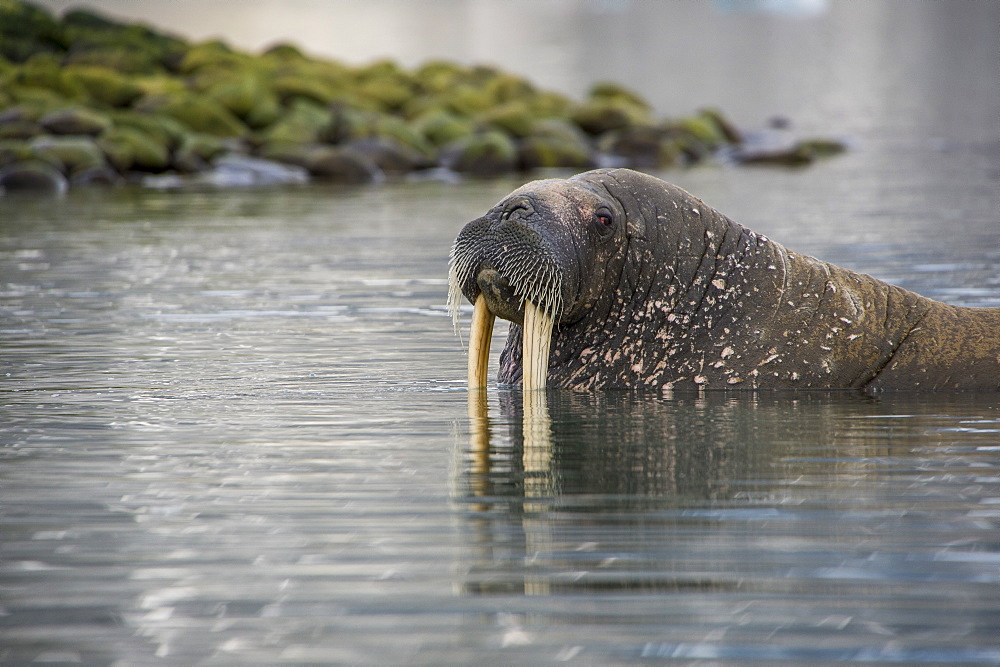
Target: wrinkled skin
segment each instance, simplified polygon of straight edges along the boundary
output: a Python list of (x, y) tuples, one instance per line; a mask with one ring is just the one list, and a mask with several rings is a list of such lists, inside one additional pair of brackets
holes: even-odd
[[(1000, 309), (954, 307), (792, 251), (733, 222), (684, 191), (661, 180), (629, 170), (596, 170), (568, 179), (528, 183), (460, 232), (453, 253), (470, 267), (458, 277), (463, 295), (473, 302), (482, 292), (492, 312), (519, 325), (524, 319), (524, 297), (551, 310), (556, 323), (551, 340), (547, 386), (586, 390), (602, 388), (860, 388), (870, 390), (1000, 390)], [(513, 325), (501, 358), (500, 383), (518, 384), (521, 379), (521, 327)], [(559, 273), (559, 288), (529, 292), (537, 275)]]

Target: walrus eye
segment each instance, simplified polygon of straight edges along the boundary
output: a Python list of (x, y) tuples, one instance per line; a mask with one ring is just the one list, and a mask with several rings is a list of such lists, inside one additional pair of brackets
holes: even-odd
[(613, 231), (614, 225), (614, 220), (611, 213), (606, 209), (601, 209), (595, 212), (594, 217), (598, 230), (600, 233), (605, 235)]

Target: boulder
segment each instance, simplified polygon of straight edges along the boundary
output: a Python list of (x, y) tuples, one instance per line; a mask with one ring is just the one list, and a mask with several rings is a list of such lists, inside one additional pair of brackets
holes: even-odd
[(289, 108), (282, 117), (265, 129), (260, 136), (263, 143), (278, 143), (309, 144), (318, 142), (333, 120), (333, 111), (308, 99), (299, 98), (294, 100)]
[(262, 186), (301, 184), (308, 182), (308, 173), (301, 167), (281, 164), (267, 160), (234, 154), (227, 154), (215, 159), (210, 170), (197, 175), (197, 182), (217, 187)]
[(34, 139), (28, 144), (33, 155), (44, 162), (58, 166), (63, 174), (68, 176), (83, 170), (107, 166), (104, 154), (93, 138), (84, 136), (42, 136)]
[(345, 147), (370, 159), (384, 174), (405, 174), (413, 171), (432, 167), (433, 163), (422, 153), (406, 145), (391, 137), (374, 137), (349, 141)]
[(41, 117), (40, 124), (44, 129), (54, 134), (65, 135), (76, 135), (97, 136), (109, 129), (112, 125), (111, 119), (106, 115), (86, 107), (70, 107), (51, 112)]
[(676, 165), (681, 152), (678, 142), (672, 139), (669, 133), (658, 127), (644, 125), (628, 127), (606, 133), (598, 140), (598, 150), (603, 153), (618, 158), (617, 164), (636, 169), (655, 169)]
[(99, 65), (74, 65), (65, 68), (64, 75), (85, 91), (90, 101), (116, 108), (122, 108), (127, 107), (143, 95), (143, 90), (140, 86), (113, 70)]
[(423, 113), (410, 123), (411, 128), (433, 146), (438, 147), (471, 135), (475, 130), (475, 123), (469, 119), (442, 108), (437, 107)]
[(16, 191), (31, 191), (58, 194), (65, 192), (68, 186), (66, 179), (60, 171), (51, 165), (39, 160), (28, 160), (9, 164), (0, 169), (0, 192), (5, 194)]
[(323, 147), (313, 152), (308, 161), (307, 167), (311, 175), (320, 179), (353, 184), (376, 183), (383, 179), (382, 171), (371, 157), (349, 146), (339, 146), (337, 147)]
[(450, 144), (443, 150), (442, 158), (443, 166), (457, 172), (480, 176), (494, 176), (510, 172), (516, 169), (518, 164), (517, 148), (512, 140), (501, 131), (492, 130), (466, 137)]
[(109, 162), (122, 174), (133, 170), (152, 171), (162, 171), (170, 165), (170, 155), (166, 145), (151, 135), (132, 127), (115, 127), (102, 134), (98, 140), (98, 144)]
[(608, 97), (597, 97), (577, 107), (571, 115), (572, 121), (589, 134), (597, 136), (612, 131), (621, 130), (632, 126), (652, 124), (651, 114), (646, 107), (633, 103), (626, 98)]
[(137, 110), (149, 112), (157, 112), (171, 117), (179, 121), (192, 130), (221, 137), (241, 137), (247, 133), (248, 129), (238, 118), (216, 101), (208, 98), (191, 94), (181, 94), (145, 99)]

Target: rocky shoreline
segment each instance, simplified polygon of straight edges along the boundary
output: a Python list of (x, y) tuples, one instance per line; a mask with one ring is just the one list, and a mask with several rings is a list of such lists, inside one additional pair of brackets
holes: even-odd
[(717, 110), (705, 109), (681, 119), (661, 119), (639, 94), (613, 83), (596, 84), (583, 101), (538, 88), (526, 79), (494, 68), (435, 61), (409, 71), (388, 60), (359, 67), (307, 56), (291, 44), (276, 45), (259, 54), (245, 53), (218, 41), (192, 43), (146, 26), (120, 22), (86, 10), (72, 10), (59, 17), (27, 2), (0, 0), (0, 192), (23, 189), (63, 191), (70, 187), (137, 183), (153, 187), (172, 187), (195, 183), (224, 186), (314, 182), (371, 183), (409, 174), (486, 177), (551, 168), (580, 169), (609, 165), (653, 170), (693, 164), (718, 156), (734, 162), (800, 166), (844, 149), (839, 141), (785, 141), (776, 146), (755, 145)]

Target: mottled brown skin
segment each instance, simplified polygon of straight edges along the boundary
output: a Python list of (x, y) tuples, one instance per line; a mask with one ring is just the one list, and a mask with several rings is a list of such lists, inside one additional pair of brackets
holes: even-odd
[[(548, 386), (585, 390), (601, 388), (856, 388), (870, 390), (1000, 390), (1000, 308), (963, 308), (941, 303), (861, 274), (792, 251), (733, 222), (683, 190), (653, 177), (628, 170), (596, 170), (565, 180), (538, 181), (522, 187), (462, 231), (455, 247), (476, 267), (461, 283), (463, 294), (473, 302), (481, 290), (495, 314), (515, 322), (501, 357), (500, 382), (518, 384), (521, 376), (521, 299), (510, 283), (532, 248), (565, 274), (549, 359)], [(517, 238), (518, 262), (504, 261), (510, 238)], [(599, 217), (608, 213), (613, 218), (609, 226)]]

